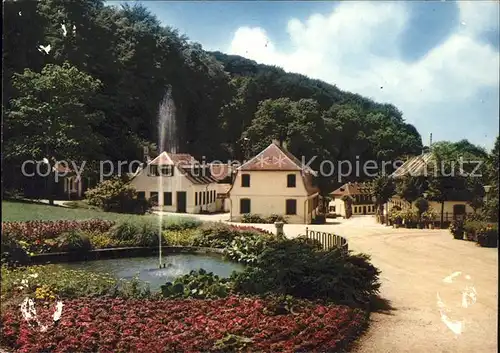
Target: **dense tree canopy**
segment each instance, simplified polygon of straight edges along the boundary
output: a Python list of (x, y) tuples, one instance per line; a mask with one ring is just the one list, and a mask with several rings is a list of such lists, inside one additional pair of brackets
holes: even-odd
[[(16, 74), (35, 78), (57, 67), (76, 71), (100, 84), (98, 88), (92, 87), (92, 97), (79, 100), (85, 105), (85, 112), (101, 113), (102, 119), (95, 119), (88, 125), (90, 132), (74, 137), (74, 144), (85, 146), (87, 136), (102, 136), (99, 144), (104, 158), (115, 160), (142, 159), (142, 146), (158, 143), (158, 107), (168, 87), (172, 87), (180, 149), (199, 158), (205, 155), (206, 159), (241, 159), (246, 149), (254, 153), (277, 137), (287, 143), (292, 153), (301, 156), (353, 161), (390, 160), (420, 153), (422, 146), (420, 135), (413, 126), (405, 122), (400, 111), (390, 104), (380, 104), (359, 95), (341, 90), (333, 85), (301, 75), (288, 73), (277, 67), (261, 65), (241, 57), (205, 51), (172, 28), (162, 26), (159, 20), (141, 5), (105, 6), (103, 0), (76, 0), (6, 1), (4, 5), (4, 110), (18, 112), (18, 103), (28, 98), (36, 88), (35, 82), (24, 87), (14, 86)], [(12, 126), (12, 133), (5, 134), (4, 139), (15, 151), (18, 137)], [(11, 154), (11, 159), (6, 161), (6, 169), (19, 164), (21, 155)], [(26, 113), (23, 119), (41, 119), (33, 112)], [(81, 88), (75, 88), (68, 89), (68, 95)], [(331, 189), (331, 182), (320, 184)], [(353, 174), (352, 179), (365, 176)], [(333, 174), (330, 180), (337, 180)]]

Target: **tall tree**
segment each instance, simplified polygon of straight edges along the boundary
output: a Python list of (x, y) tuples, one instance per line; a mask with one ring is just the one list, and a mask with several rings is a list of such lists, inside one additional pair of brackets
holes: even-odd
[(421, 178), (409, 175), (408, 175), (397, 181), (396, 186), (396, 190), (398, 195), (404, 200), (411, 204), (421, 196), (423, 191), (423, 184)]
[(379, 222), (384, 211), (384, 204), (394, 195), (395, 191), (395, 187), (393, 179), (387, 176), (383, 175), (379, 176), (372, 181), (370, 187), (372, 199), (376, 207), (376, 215)]
[[(11, 101), (11, 107), (6, 116), (9, 138), (5, 143), (5, 158), (19, 161), (23, 159), (48, 160), (50, 171), (56, 161), (62, 160), (71, 161), (80, 161), (98, 156), (101, 140), (92, 128), (103, 118), (101, 112), (90, 110), (87, 105), (92, 99), (101, 86), (100, 81), (95, 79), (66, 62), (62, 66), (49, 64), (39, 73), (27, 69), (21, 74), (14, 74), (13, 85), (18, 92), (18, 96)], [(49, 184), (54, 177), (49, 174)], [(48, 196), (52, 197), (51, 189)]]

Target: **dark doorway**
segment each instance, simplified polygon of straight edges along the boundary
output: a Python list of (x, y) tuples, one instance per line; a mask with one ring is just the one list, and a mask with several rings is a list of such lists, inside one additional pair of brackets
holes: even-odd
[(363, 215), (366, 215), (367, 213), (366, 206), (363, 206)]
[(177, 195), (177, 212), (180, 213), (186, 213), (186, 192), (181, 191), (180, 193), (178, 190)]

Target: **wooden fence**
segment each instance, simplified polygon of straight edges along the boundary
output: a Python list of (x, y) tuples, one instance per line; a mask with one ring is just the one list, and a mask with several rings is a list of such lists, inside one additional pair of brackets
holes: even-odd
[(347, 253), (348, 247), (347, 239), (341, 236), (330, 233), (316, 231), (310, 230), (306, 226), (305, 238), (318, 241), (323, 245), (323, 249), (328, 250), (335, 248), (339, 248), (343, 251)]

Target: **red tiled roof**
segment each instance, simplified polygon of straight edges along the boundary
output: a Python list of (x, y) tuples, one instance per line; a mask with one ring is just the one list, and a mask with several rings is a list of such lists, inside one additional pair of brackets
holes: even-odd
[(190, 181), (195, 184), (204, 184), (215, 183), (218, 181), (210, 175), (210, 169), (202, 167), (198, 168), (191, 166), (180, 166), (179, 164), (178, 168), (186, 177)]
[(154, 159), (143, 169), (136, 172), (132, 177), (133, 178), (137, 176), (142, 170), (147, 170), (149, 165), (175, 165), (180, 172), (190, 181), (195, 184), (202, 184), (217, 183), (216, 179), (212, 177), (209, 168), (202, 166), (191, 154), (180, 154), (168, 153), (164, 151)]
[(273, 142), (261, 152), (238, 168), (239, 170), (248, 171), (304, 171), (312, 174), (316, 174), (312, 169), (302, 164), (297, 158), (287, 151), (281, 148)]
[(427, 167), (428, 168), (430, 162), (434, 161), (434, 156), (432, 152), (429, 152), (422, 155), (416, 156), (409, 159), (395, 171), (391, 175), (391, 177), (396, 178), (402, 177), (408, 174), (414, 176), (418, 176), (423, 175), (428, 172)]
[(158, 156), (148, 164), (155, 165), (175, 165), (179, 164), (184, 165), (198, 164), (199, 163), (192, 155), (188, 154), (180, 154), (168, 153), (164, 151)]
[(356, 183), (347, 183), (343, 185), (337, 189), (332, 192), (331, 195), (335, 196), (354, 195), (367, 195), (371, 194), (370, 189), (370, 185), (367, 183), (360, 183), (354, 182)]

